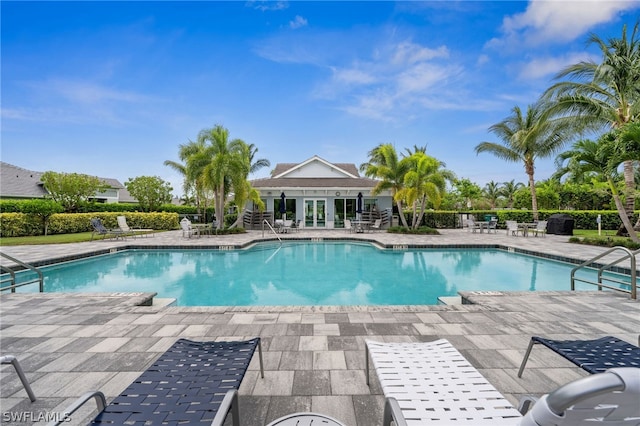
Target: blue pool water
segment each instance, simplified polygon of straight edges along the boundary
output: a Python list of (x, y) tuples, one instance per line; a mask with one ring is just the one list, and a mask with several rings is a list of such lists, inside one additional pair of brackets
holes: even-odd
[[(260, 244), (248, 250), (221, 251), (195, 250), (174, 251), (164, 250), (132, 250), (43, 268), (46, 292), (157, 292), (160, 298), (175, 298), (179, 306), (310, 305), (387, 305), (436, 304), (438, 296), (454, 296), (459, 291), (515, 291), (570, 290), (570, 270), (574, 265), (492, 249), (418, 249), (398, 251), (381, 250), (369, 244), (332, 242), (293, 242), (280, 245)], [(20, 291), (37, 291), (37, 286), (25, 286)]]

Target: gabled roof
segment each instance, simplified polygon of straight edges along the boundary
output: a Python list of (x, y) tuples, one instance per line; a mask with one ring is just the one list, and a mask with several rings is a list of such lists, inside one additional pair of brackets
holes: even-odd
[(0, 194), (4, 197), (43, 198), (47, 193), (40, 180), (42, 173), (28, 170), (4, 162), (0, 162)]
[[(36, 198), (42, 198), (48, 194), (41, 181), (41, 177), (44, 172), (31, 171), (5, 162), (0, 162), (0, 196), (5, 197)], [(116, 179), (99, 177), (100, 180), (115, 189), (122, 190), (126, 188)], [(133, 198), (129, 195), (129, 200), (125, 201), (129, 201)]]
[(378, 181), (360, 176), (356, 165), (352, 163), (331, 163), (317, 156), (314, 156), (300, 163), (279, 163), (272, 172), (270, 178), (256, 179), (251, 182), (253, 187), (257, 189), (266, 188), (371, 188), (377, 185)]

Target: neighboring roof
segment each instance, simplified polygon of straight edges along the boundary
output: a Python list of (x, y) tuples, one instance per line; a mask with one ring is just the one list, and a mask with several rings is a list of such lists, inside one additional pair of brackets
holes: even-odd
[[(300, 163), (279, 163), (272, 172), (270, 178), (255, 179), (251, 182), (253, 187), (257, 189), (266, 188), (372, 188), (378, 184), (378, 181), (360, 176), (356, 165), (352, 163), (331, 163), (317, 156), (314, 156)], [(309, 170), (325, 171), (324, 176), (310, 174)]]
[[(40, 178), (44, 172), (31, 171), (5, 162), (0, 162), (0, 196), (5, 197), (36, 198), (41, 198), (49, 193), (45, 190)], [(103, 182), (115, 189), (119, 189), (119, 201), (128, 202), (135, 202), (136, 200), (127, 192), (125, 187), (117, 179), (97, 177)]]
[(0, 162), (0, 194), (5, 197), (43, 198), (47, 193), (40, 180), (42, 173), (28, 170), (4, 162)]

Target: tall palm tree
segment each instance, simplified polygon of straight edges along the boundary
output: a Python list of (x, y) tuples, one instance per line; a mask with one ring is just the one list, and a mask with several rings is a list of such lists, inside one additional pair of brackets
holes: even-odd
[(564, 152), (557, 156), (556, 163), (558, 170), (553, 176), (559, 178), (570, 172), (574, 174), (585, 173), (596, 173), (604, 176), (612, 193), (614, 200), (616, 206), (624, 227), (632, 240), (635, 242), (640, 242), (634, 230), (629, 217), (626, 213), (625, 207), (621, 199), (617, 184), (617, 167), (624, 161), (624, 157), (620, 156), (616, 144), (616, 137), (611, 133), (603, 135), (597, 142), (589, 140), (580, 140), (574, 143), (571, 150)]
[(229, 140), (229, 131), (221, 125), (217, 125), (212, 128), (202, 130), (198, 136), (198, 143), (206, 145), (206, 149), (190, 157), (194, 164), (202, 167), (202, 174), (204, 185), (214, 191), (216, 221), (218, 229), (222, 228), (224, 221), (224, 209), (226, 198), (232, 182), (238, 179), (237, 175), (245, 173), (247, 166), (243, 158), (243, 150), (246, 145), (241, 139)]
[(183, 163), (176, 162), (171, 160), (166, 160), (163, 164), (172, 168), (184, 176), (183, 187), (186, 198), (191, 198), (190, 193), (195, 192), (195, 203), (199, 213), (207, 208), (208, 204), (208, 196), (202, 177), (202, 170), (205, 164), (203, 161), (197, 162), (193, 160), (202, 156), (206, 149), (206, 145), (201, 141), (189, 141), (188, 143), (179, 145), (179, 151), (178, 156)]
[(371, 190), (374, 195), (381, 193), (384, 190), (390, 190), (397, 207), (400, 218), (404, 227), (409, 228), (403, 210), (403, 199), (399, 193), (404, 187), (405, 174), (410, 170), (410, 164), (405, 159), (399, 159), (395, 147), (391, 144), (380, 144), (368, 153), (369, 161), (360, 165), (360, 171), (365, 173), (366, 176), (380, 179), (379, 183)]
[(500, 195), (506, 199), (508, 208), (512, 208), (515, 201), (515, 195), (518, 190), (524, 186), (524, 184), (520, 182), (516, 183), (515, 180), (512, 180), (507, 182), (503, 182), (500, 188)]
[(488, 129), (502, 140), (502, 144), (491, 142), (482, 142), (475, 147), (476, 154), (487, 152), (509, 162), (523, 162), (528, 179), (532, 200), (533, 219), (538, 221), (538, 212), (535, 185), (535, 159), (552, 156), (568, 141), (567, 122), (562, 119), (553, 120), (549, 118), (549, 113), (541, 102), (528, 106), (525, 116), (518, 106), (513, 107), (511, 115), (499, 123), (493, 125)]
[(493, 181), (488, 182), (483, 189), (483, 194), (490, 204), (491, 208), (496, 208), (499, 199), (502, 195), (501, 191), (500, 184)]
[[(588, 43), (598, 45), (602, 55), (602, 62), (584, 61), (569, 66), (561, 71), (555, 78), (560, 79), (567, 77), (571, 80), (556, 83), (545, 92), (544, 98), (552, 102), (555, 112), (573, 118), (577, 127), (599, 132), (622, 127), (626, 124), (640, 120), (640, 35), (638, 22), (634, 27), (630, 37), (627, 36), (627, 25), (623, 26), (621, 37), (604, 40), (594, 34), (589, 35)], [(624, 176), (627, 193), (625, 207), (628, 215), (632, 215), (634, 206), (634, 161), (624, 161)]]
[[(413, 209), (412, 229), (418, 228), (423, 219), (427, 199), (431, 201), (437, 209), (442, 202), (446, 189), (446, 180), (451, 181), (455, 179), (455, 175), (451, 172), (441, 168), (446, 165), (435, 158), (428, 155), (424, 151), (417, 150), (415, 153), (405, 158), (410, 165), (409, 171), (405, 174), (404, 181), (404, 188), (399, 191), (398, 196), (412, 205)], [(418, 214), (418, 204), (421, 208)]]
[[(229, 227), (232, 228), (238, 226), (242, 223), (243, 218), (246, 208), (247, 201), (252, 201), (260, 210), (264, 210), (264, 203), (260, 198), (260, 192), (251, 186), (248, 177), (255, 165), (253, 158), (258, 149), (252, 144), (248, 145), (243, 142), (239, 148), (238, 155), (233, 159), (238, 163), (234, 167), (235, 172), (230, 178), (234, 194), (234, 200), (238, 209), (238, 215), (236, 221)], [(264, 161), (268, 164), (268, 160), (257, 160)]]

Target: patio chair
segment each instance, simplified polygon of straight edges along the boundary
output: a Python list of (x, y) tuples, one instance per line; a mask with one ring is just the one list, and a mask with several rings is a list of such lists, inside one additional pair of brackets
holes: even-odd
[(195, 235), (195, 236), (199, 237), (200, 235), (199, 229), (193, 227), (191, 222), (188, 218), (183, 218), (180, 222), (181, 227), (183, 232), (182, 231), (182, 236), (185, 237), (190, 238)]
[(161, 425), (182, 423), (219, 426), (223, 425), (226, 417), (231, 412), (234, 426), (239, 426), (238, 390), (256, 349), (258, 349), (261, 375), (264, 378), (260, 337), (246, 341), (226, 342), (197, 342), (184, 339), (180, 339), (107, 406), (104, 394), (98, 391), (88, 392), (65, 410), (66, 418), (48, 425), (59, 425), (71, 418), (71, 415), (91, 399), (95, 399), (99, 409), (99, 413), (90, 424), (128, 424)]
[(531, 228), (527, 230), (532, 233), (537, 237), (539, 233), (540, 234), (545, 237), (547, 230), (547, 221), (538, 221), (535, 228)]
[(95, 235), (102, 235), (104, 239), (109, 238), (113, 238), (117, 239), (120, 238), (124, 239), (126, 237), (126, 233), (119, 229), (108, 229), (104, 226), (99, 218), (92, 218), (90, 221), (93, 229), (91, 236), (92, 241)]
[(12, 364), (31, 402), (36, 402), (36, 397), (24, 373), (18, 360), (15, 356), (11, 355), (7, 355), (3, 356), (0, 356), (0, 364)]
[(371, 230), (381, 230), (382, 220), (380, 219), (376, 219), (372, 225), (370, 227)]
[(517, 221), (507, 220), (506, 223), (507, 235), (516, 236), (517, 236), (520, 230), (518, 226)]
[(293, 225), (293, 220), (284, 220), (282, 224), (282, 226), (280, 230), (283, 233), (288, 233), (291, 229)]
[(467, 219), (467, 222), (468, 230), (474, 233), (479, 229), (481, 230), (481, 226), (478, 222), (477, 224), (474, 219)]
[(117, 216), (117, 220), (119, 228), (121, 231), (134, 237), (137, 235), (145, 236), (149, 235), (153, 236), (154, 229), (145, 229), (137, 227), (131, 228), (127, 223), (125, 216)]
[(346, 230), (351, 233), (352, 231), (353, 233), (353, 229), (351, 221), (352, 220), (346, 219), (344, 221), (344, 226), (345, 230)]
[(533, 336), (530, 342), (518, 372), (518, 377), (522, 377), (523, 372), (534, 345), (542, 344), (588, 372), (593, 374), (603, 372), (608, 369), (616, 367), (640, 367), (640, 347), (634, 345), (613, 336), (607, 336), (593, 340), (554, 340)]
[(386, 398), (383, 420), (383, 426), (390, 426), (393, 422), (396, 426), (423, 425), (490, 425), (551, 426), (590, 424), (594, 421), (602, 421), (608, 424), (637, 425), (640, 420), (640, 368), (616, 368), (563, 385), (555, 391), (538, 399), (527, 397), (522, 399), (517, 410), (446, 340), (442, 339), (433, 342), (421, 343), (382, 343), (367, 341), (366, 378), (369, 385), (369, 357), (371, 357)]
[(491, 218), (487, 226), (487, 233), (491, 233), (492, 231), (497, 234), (497, 229), (498, 219), (496, 218)]
[(512, 424), (521, 417), (520, 412), (515, 408), (444, 338), (433, 342), (407, 343), (382, 343), (366, 340), (366, 381), (369, 386), (369, 358), (371, 358), (387, 402), (385, 408), (383, 425), (390, 425), (393, 418), (397, 425), (448, 425), (461, 423), (472, 425), (489, 425)]

